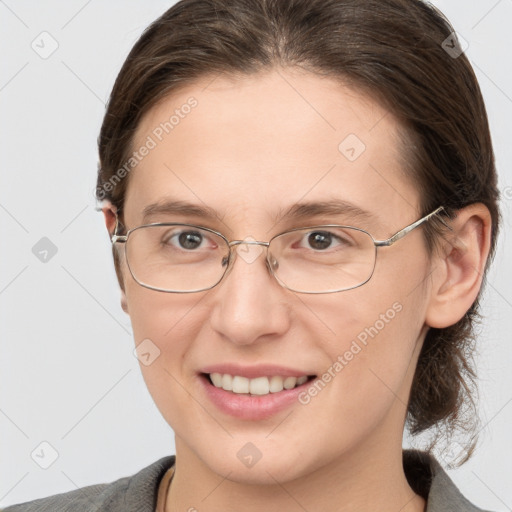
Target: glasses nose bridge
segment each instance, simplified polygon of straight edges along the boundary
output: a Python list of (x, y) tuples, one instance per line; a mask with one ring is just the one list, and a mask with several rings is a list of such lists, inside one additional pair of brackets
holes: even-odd
[(235, 240), (228, 242), (229, 247), (231, 248), (231, 247), (243, 244), (254, 245), (260, 245), (264, 246), (268, 248), (270, 243), (271, 242), (267, 242), (252, 240)]
[[(269, 273), (273, 276), (274, 274), (272, 266), (269, 261), (269, 255), (268, 250), (270, 245), (270, 241), (268, 242), (253, 240), (233, 240), (228, 242), (228, 245), (230, 253), (228, 269), (227, 270), (223, 277), (223, 280), (229, 274), (233, 267), (236, 258), (233, 254), (233, 249), (243, 244), (255, 246), (262, 246), (266, 248), (265, 257), (266, 266)], [(248, 261), (245, 257), (241, 256), (247, 263), (251, 263), (259, 258), (259, 254), (253, 259), (251, 258), (252, 261)]]
[[(264, 246), (266, 249), (265, 259), (266, 259), (268, 263), (268, 249), (271, 242), (266, 242), (254, 240), (234, 240), (228, 242), (229, 250), (231, 256), (234, 248), (243, 244), (257, 246)], [(234, 262), (234, 258), (230, 257), (230, 261), (232, 261), (232, 265)]]

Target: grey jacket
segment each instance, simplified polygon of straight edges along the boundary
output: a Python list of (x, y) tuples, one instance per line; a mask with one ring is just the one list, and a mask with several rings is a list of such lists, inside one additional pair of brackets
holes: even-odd
[[(7, 507), (4, 512), (155, 512), (156, 502), (159, 483), (164, 474), (175, 462), (175, 455), (162, 458), (130, 477), (121, 478), (111, 483), (92, 485), (68, 492)], [(471, 504), (460, 492), (436, 460), (424, 452), (413, 450), (404, 450), (403, 455), (405, 473), (409, 483), (415, 492), (427, 500), (427, 512), (482, 512), (482, 510)]]

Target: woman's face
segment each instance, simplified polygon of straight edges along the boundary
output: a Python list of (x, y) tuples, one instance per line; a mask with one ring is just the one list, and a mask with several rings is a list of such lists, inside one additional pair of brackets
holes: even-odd
[[(193, 293), (164, 293), (144, 288), (135, 282), (122, 259), (127, 308), (131, 318), (136, 344), (145, 343), (141, 367), (147, 386), (164, 418), (175, 431), (178, 458), (236, 481), (271, 483), (301, 477), (320, 467), (349, 460), (354, 471), (358, 460), (400, 446), (407, 402), (417, 358), (426, 331), (424, 321), (429, 299), (429, 264), (421, 227), (390, 247), (379, 249), (375, 271), (369, 282), (353, 290), (326, 294), (300, 294), (281, 287), (267, 270), (262, 246), (239, 246), (233, 268), (221, 283), (210, 290)], [(141, 120), (133, 148), (139, 152), (140, 161), (130, 175), (124, 211), (126, 229), (153, 222), (183, 222), (207, 227), (223, 233), (229, 240), (268, 240), (274, 235), (293, 228), (326, 224), (352, 225), (369, 231), (376, 239), (384, 239), (419, 218), (419, 194), (407, 174), (394, 117), (365, 95), (331, 80), (297, 70), (277, 70), (244, 78), (206, 78), (163, 100)], [(202, 374), (211, 372), (249, 377), (268, 376), (317, 376), (296, 390), (253, 397), (217, 389)], [(296, 218), (283, 215), (292, 205), (341, 201), (367, 213), (356, 213), (354, 208), (339, 208), (324, 212), (303, 209), (305, 216)], [(145, 207), (180, 201), (214, 212), (209, 218), (190, 211), (155, 212), (143, 219)]]

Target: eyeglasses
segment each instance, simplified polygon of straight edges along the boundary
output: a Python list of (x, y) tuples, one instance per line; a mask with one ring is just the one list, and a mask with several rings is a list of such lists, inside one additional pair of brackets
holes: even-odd
[(205, 291), (215, 287), (229, 272), (235, 260), (233, 248), (237, 248), (238, 255), (250, 263), (258, 257), (262, 246), (266, 247), (266, 266), (281, 286), (295, 292), (313, 294), (341, 292), (359, 287), (369, 281), (374, 272), (378, 247), (389, 247), (419, 226), (441, 212), (445, 208), (439, 208), (402, 229), (386, 240), (375, 240), (371, 234), (357, 227), (331, 224), (292, 229), (274, 236), (267, 242), (246, 239), (229, 241), (224, 235), (211, 229), (191, 224), (161, 223), (142, 225), (131, 229), (124, 235), (118, 235), (118, 220), (111, 240), (112, 244), (124, 244), (126, 263), (133, 278), (141, 286), (161, 292), (186, 293)]

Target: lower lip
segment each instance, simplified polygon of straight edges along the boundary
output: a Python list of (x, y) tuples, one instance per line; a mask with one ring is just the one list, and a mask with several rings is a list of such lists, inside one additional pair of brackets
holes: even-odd
[(270, 417), (298, 402), (298, 395), (308, 387), (311, 381), (309, 380), (303, 384), (292, 389), (265, 395), (260, 395), (238, 394), (216, 387), (210, 382), (209, 377), (202, 374), (199, 378), (208, 397), (221, 411), (227, 414), (241, 419), (250, 420), (262, 420)]

